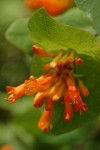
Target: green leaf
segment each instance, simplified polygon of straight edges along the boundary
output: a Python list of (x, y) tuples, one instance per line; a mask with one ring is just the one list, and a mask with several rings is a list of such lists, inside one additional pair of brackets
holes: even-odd
[(96, 34), (96, 32), (93, 28), (92, 26), (93, 26), (91, 19), (87, 16), (86, 15), (83, 11), (76, 7), (72, 7), (74, 8), (68, 9), (70, 10), (54, 18), (61, 23), (62, 23), (73, 26), (78, 27), (84, 30), (89, 32), (94, 35)]
[(68, 25), (72, 25), (72, 26), (84, 28), (88, 26), (91, 26), (92, 24), (92, 22), (89, 17), (86, 16), (85, 13), (78, 8), (74, 7), (74, 8), (69, 9), (69, 11), (67, 11), (64, 13), (60, 15), (55, 18), (56, 20), (62, 23), (64, 23)]
[(30, 12), (24, 5), (22, 0), (16, 0), (18, 1), (14, 0), (8, 0), (10, 1), (6, 0), (2, 0), (4, 1), (0, 1), (0, 37), (3, 35), (6, 29), (11, 23), (13, 21), (19, 18), (23, 17), (28, 16)]
[(8, 41), (9, 41), (13, 44), (18, 48), (25, 51), (25, 52), (30, 53), (32, 50), (31, 51), (32, 47), (32, 41), (29, 35), (27, 24), (28, 23), (28, 19), (21, 19), (17, 20), (13, 23), (11, 25), (8, 29), (6, 33), (6, 37)]
[(29, 21), (29, 27), (30, 33), (35, 44), (37, 44), (42, 47), (48, 50), (49, 51), (61, 49), (63, 49), (67, 50), (67, 48), (71, 48), (76, 50), (78, 53), (82, 53), (90, 55), (90, 48), (91, 50), (91, 56), (93, 52), (94, 54), (94, 50), (91, 49), (95, 47), (96, 47), (96, 39), (87, 32), (81, 30), (74, 27), (72, 27), (68, 25), (63, 25), (50, 18), (47, 14), (44, 9), (40, 9), (34, 13)]
[(100, 34), (100, 0), (75, 0), (77, 6), (81, 9), (90, 17), (93, 22), (94, 27), (98, 34)]
[[(73, 119), (68, 123), (67, 124), (64, 120), (64, 110), (63, 105), (59, 102), (55, 104), (55, 109), (53, 114), (52, 123), (52, 130), (55, 134), (59, 134), (67, 132), (83, 126), (89, 122), (90, 122), (98, 118), (100, 114), (99, 108), (100, 104), (100, 96), (99, 92), (100, 86), (100, 80), (98, 77), (100, 73), (100, 45), (92, 35), (88, 33), (77, 28), (66, 25), (61, 24), (57, 22), (53, 19), (48, 16), (44, 9), (40, 9), (33, 14), (29, 21), (29, 29), (34, 43), (49, 51), (59, 51), (59, 49), (63, 49), (67, 50), (67, 48), (71, 48), (75, 50), (78, 56), (82, 58), (84, 61), (83, 65), (81, 67), (77, 67), (76, 69), (76, 73), (79, 74), (83, 75), (82, 79), (85, 84), (89, 89), (91, 95), (84, 100), (83, 101), (87, 103), (88, 109), (89, 110), (81, 115), (77, 112), (74, 116)], [(45, 63), (46, 59), (44, 57), (44, 59), (33, 57), (34, 64), (33, 62), (32, 66), (34, 70), (33, 74), (34, 76), (35, 72), (34, 65), (37, 65), (37, 69), (36, 72), (41, 75), (42, 73), (41, 69), (41, 64)]]
[(31, 149), (32, 145), (33, 145), (34, 137), (21, 127), (14, 125), (13, 126), (10, 122), (10, 124), (0, 124), (0, 140), (1, 138), (0, 143), (0, 149), (2, 145), (6, 145), (6, 144), (10, 143), (10, 144), (15, 150), (20, 149), (22, 150)]

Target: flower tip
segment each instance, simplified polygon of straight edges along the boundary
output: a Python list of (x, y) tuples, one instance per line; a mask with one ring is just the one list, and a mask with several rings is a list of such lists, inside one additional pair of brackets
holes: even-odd
[(39, 49), (38, 51), (39, 47), (36, 45), (32, 46), (33, 53), (34, 52), (37, 56), (39, 53)]
[(15, 103), (16, 99), (15, 99), (14, 95), (10, 95), (7, 99), (11, 105), (12, 104)]
[(76, 65), (80, 65), (83, 64), (83, 59), (81, 58), (75, 58), (75, 61)]
[(48, 132), (50, 130), (50, 126), (49, 126), (45, 124), (43, 123), (45, 122), (39, 122), (37, 126), (38, 128), (45, 132)]
[(71, 117), (68, 113), (65, 117), (65, 121), (68, 122), (71, 120)]
[(35, 108), (39, 108), (40, 107), (44, 104), (45, 100), (44, 96), (43, 98), (38, 98), (33, 100), (33, 104)]
[(12, 91), (13, 89), (14, 88), (10, 86), (6, 86), (6, 90), (8, 93)]
[(47, 64), (43, 66), (44, 71), (45, 70), (49, 70), (50, 68), (50, 64)]
[(43, 102), (35, 101), (34, 100), (33, 104), (35, 108), (38, 108), (42, 106), (43, 104)]
[(82, 58), (76, 58), (75, 61), (76, 65), (81, 65), (83, 62)]
[(66, 102), (64, 103), (65, 105), (64, 114), (64, 118), (66, 122), (69, 122), (73, 116), (73, 111), (72, 104), (70, 102)]
[(85, 88), (82, 94), (83, 94), (84, 97), (88, 97), (89, 95), (90, 94), (88, 89), (86, 88)]
[(52, 68), (52, 69), (56, 67), (56, 63), (55, 62), (51, 62), (50, 64), (50, 68)]
[(40, 47), (36, 46), (38, 45), (33, 45), (35, 46), (32, 46), (32, 49), (35, 54), (39, 56), (46, 57), (55, 57), (56, 55), (54, 53), (48, 52)]
[(88, 109), (89, 108), (85, 105), (87, 104), (83, 104), (83, 108), (82, 106), (83, 111), (87, 111)]
[(29, 80), (35, 80), (35, 77), (32, 75), (30, 75)]
[(79, 79), (78, 81), (79, 83), (79, 87), (81, 92), (83, 96), (84, 97), (90, 96), (88, 95), (90, 94), (88, 89), (84, 84), (82, 81), (82, 80)]
[(33, 104), (35, 108), (38, 108), (39, 107), (36, 101), (34, 101)]

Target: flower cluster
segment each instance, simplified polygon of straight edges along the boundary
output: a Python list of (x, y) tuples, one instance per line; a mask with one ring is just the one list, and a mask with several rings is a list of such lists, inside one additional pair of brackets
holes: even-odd
[(67, 122), (72, 118), (75, 112), (79, 110), (80, 114), (88, 109), (86, 105), (82, 100), (81, 95), (86, 98), (89, 94), (89, 92), (87, 88), (80, 79), (76, 78), (74, 75), (75, 66), (77, 65), (81, 65), (84, 61), (80, 58), (75, 57), (75, 51), (69, 49), (66, 53), (64, 50), (60, 50), (59, 54), (57, 55), (53, 53), (48, 52), (41, 48), (35, 45), (32, 48), (34, 53), (39, 56), (42, 57), (52, 57), (52, 61), (49, 63), (44, 65), (43, 68), (46, 72), (46, 73), (36, 79), (35, 77), (31, 75), (28, 80), (27, 80), (22, 84), (17, 87), (13, 87), (7, 86), (6, 89), (9, 95), (7, 99), (11, 103), (13, 103), (19, 98), (23, 95), (30, 95), (36, 93), (37, 93), (34, 98), (33, 103), (34, 107), (37, 108), (41, 107), (45, 102), (45, 106), (44, 111), (40, 119), (37, 127), (44, 131), (48, 131), (50, 128), (50, 124), (52, 115), (54, 108), (55, 103), (59, 100), (61, 101), (62, 105), (63, 108), (64, 106), (64, 117)]
[(66, 10), (70, 7), (72, 6), (73, 2), (73, 0), (26, 0), (26, 4), (29, 8), (33, 9), (37, 9), (43, 7), (45, 8), (48, 13), (52, 16), (56, 16), (62, 12)]

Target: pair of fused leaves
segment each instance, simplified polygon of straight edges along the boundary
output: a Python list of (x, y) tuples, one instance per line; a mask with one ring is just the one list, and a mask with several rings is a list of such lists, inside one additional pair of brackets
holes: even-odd
[[(73, 129), (80, 127), (86, 123), (98, 118), (100, 113), (99, 112), (100, 101), (98, 100), (100, 99), (99, 92), (100, 84), (100, 80), (98, 77), (100, 73), (99, 66), (100, 68), (100, 44), (96, 40), (91, 34), (74, 27), (72, 27), (68, 25), (64, 25), (59, 23), (54, 20), (49, 16), (47, 14), (44, 9), (40, 9), (33, 14), (29, 21), (29, 28), (34, 44), (36, 44), (49, 51), (55, 51), (58, 53), (60, 49), (63, 49), (67, 51), (67, 48), (71, 48), (75, 50), (78, 56), (83, 58), (84, 62), (82, 66), (81, 67), (77, 67), (77, 73), (81, 74), (83, 75), (82, 79), (90, 91), (90, 96), (84, 101), (86, 102), (89, 109), (89, 110), (81, 115), (81, 117), (79, 113), (76, 113), (73, 119), (68, 123), (67, 124), (64, 120), (63, 111), (63, 106), (58, 102), (55, 106), (55, 110), (53, 115), (52, 124), (52, 130), (55, 134), (59, 134), (64, 133)], [(37, 76), (41, 75), (42, 71), (40, 68), (41, 68), (43, 63), (47, 61), (47, 59), (42, 59), (35, 56), (36, 57), (33, 57), (32, 67), (32, 71), (33, 75)]]
[[(23, 50), (24, 51), (29, 54), (33, 54), (30, 52), (32, 52), (31, 48), (33, 43), (32, 42), (31, 38), (28, 31), (28, 25), (27, 27), (28, 21), (30, 19), (25, 18), (23, 19), (19, 19), (12, 23), (10, 27), (8, 29), (6, 33), (6, 36), (7, 40), (8, 40), (18, 48)], [(88, 30), (90, 33), (95, 34), (95, 32), (92, 27), (92, 23), (91, 21), (82, 11), (75, 7), (76, 8), (73, 8), (63, 14), (59, 15), (60, 16), (55, 17), (56, 20), (62, 23), (77, 27), (81, 28), (85, 30)]]

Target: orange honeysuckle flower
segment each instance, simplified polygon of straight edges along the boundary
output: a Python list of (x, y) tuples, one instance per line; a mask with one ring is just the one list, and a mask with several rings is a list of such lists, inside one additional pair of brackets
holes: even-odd
[(78, 79), (79, 85), (80, 90), (83, 96), (84, 97), (90, 96), (89, 95), (89, 91), (87, 87), (86, 87), (82, 81), (83, 80)]
[(56, 0), (26, 0), (26, 4), (29, 8), (34, 9), (36, 9), (41, 7), (45, 7), (46, 11), (52, 16), (56, 16), (66, 10), (72, 6), (73, 2), (73, 0), (58, 0), (60, 1)]
[(75, 58), (75, 53), (76, 52), (72, 51), (67, 58), (65, 62), (65, 65), (72, 64), (74, 62)]
[(66, 122), (70, 121), (73, 116), (73, 112), (74, 114), (72, 106), (73, 105), (69, 102), (64, 102), (64, 117), (65, 121), (68, 121)]
[(66, 60), (68, 60), (70, 53), (66, 53), (60, 60), (58, 64), (57, 63), (58, 67), (60, 67), (66, 64)]
[(66, 93), (65, 98), (64, 97), (65, 102), (69, 102), (73, 104), (74, 108), (73, 107), (74, 112), (78, 110), (81, 112), (86, 111), (87, 111), (87, 108), (85, 104), (84, 104), (80, 95), (80, 90), (76, 88), (75, 83), (72, 77), (72, 76), (69, 75), (66, 81), (67, 83), (68, 88), (68, 92)]
[(13, 103), (23, 95), (25, 94), (26, 95), (30, 95), (37, 92), (41, 92), (45, 91), (45, 87), (41, 84), (39, 84), (39, 82), (32, 76), (30, 76), (29, 80), (24, 80), (26, 81), (22, 84), (16, 87), (7, 86), (6, 89), (7, 93), (10, 94), (8, 98), (6, 99), (11, 103)]
[(49, 82), (50, 86), (49, 87), (47, 82), (47, 90), (44, 92), (39, 92), (41, 93), (38, 92), (34, 98), (33, 103), (33, 105), (37, 108), (43, 105), (43, 104), (47, 99), (51, 98), (55, 95), (57, 94), (55, 94), (58, 89), (62, 83), (62, 80), (59, 79), (58, 81), (54, 81), (57, 83), (53, 84), (50, 80), (50, 84)]
[(52, 76), (44, 77), (44, 79), (38, 78), (37, 80), (39, 83), (40, 84), (44, 86), (49, 84), (53, 82), (55, 80), (56, 76), (57, 75), (50, 75)]
[(0, 150), (14, 150), (12, 146), (13, 145), (5, 145), (1, 147), (0, 146)]
[(46, 57), (55, 57), (56, 55), (54, 53), (48, 52), (45, 50), (35, 45), (32, 47), (34, 53), (39, 56)]
[(81, 65), (83, 62), (84, 61), (80, 58), (76, 58), (75, 61), (75, 62), (77, 65)]
[(81, 103), (74, 104), (73, 110), (75, 113), (78, 109), (80, 111), (80, 115), (83, 111), (84, 112), (88, 110), (88, 108), (85, 103), (81, 102)]
[(64, 96), (64, 89), (66, 89), (66, 85), (63, 81), (63, 83), (58, 89), (55, 94), (52, 98), (52, 101), (55, 101), (59, 100), (62, 96), (63, 94)]
[(74, 70), (77, 64), (76, 63), (75, 51), (71, 50), (66, 53), (64, 50), (60, 50), (59, 54), (57, 56), (56, 54), (47, 52), (41, 48), (35, 45), (34, 47), (33, 45), (33, 50), (35, 46), (35, 48), (38, 52), (38, 54), (35, 50), (35, 52), (37, 56), (46, 57), (53, 57), (53, 58), (47, 65), (48, 72), (45, 73), (38, 78), (34, 78), (34, 76), (30, 76), (29, 79), (24, 82), (24, 83), (17, 87), (11, 87), (7, 86), (7, 91), (9, 95), (8, 99), (10, 103), (13, 103), (24, 94), (27, 95), (36, 94), (33, 100), (33, 104), (35, 108), (39, 108), (40, 107), (44, 104), (46, 104), (44, 111), (40, 120), (37, 127), (44, 131), (48, 131), (50, 128), (50, 123), (55, 103), (59, 100), (60, 102), (64, 104), (64, 117), (65, 121), (69, 121), (73, 118), (76, 111), (78, 111), (81, 113), (87, 111), (88, 109), (86, 105), (83, 101), (81, 97), (81, 93), (83, 97), (85, 97), (89, 95), (89, 91), (88, 90), (81, 80), (74, 77)]
[(24, 95), (25, 91), (24, 86), (24, 84), (22, 84), (17, 87), (15, 87), (7, 86), (6, 89), (8, 93), (9, 95), (10, 93), (10, 95), (7, 100), (11, 103), (13, 103), (19, 98), (23, 95)]
[(54, 96), (56, 93), (56, 92), (63, 83), (61, 79), (60, 78), (56, 81), (55, 82), (53, 86), (52, 84), (52, 88), (51, 86), (48, 91), (49, 95), (50, 98)]
[(47, 72), (45, 73), (41, 76), (38, 78), (37, 77), (37, 81), (41, 81), (39, 82), (43, 81), (43, 83), (45, 78), (50, 76), (51, 74), (51, 72)]
[(52, 110), (48, 111), (46, 109), (43, 113), (41, 118), (40, 119), (39, 123), (38, 124), (38, 128), (42, 129), (41, 130), (46, 132), (50, 130), (50, 123), (52, 115)]
[[(46, 132), (50, 130), (50, 122), (51, 122), (52, 113), (53, 113), (53, 106), (51, 108), (50, 110), (46, 110), (45, 108), (44, 111), (38, 123), (38, 128), (40, 128), (41, 130)], [(52, 104), (53, 105), (53, 104)]]
[(33, 76), (30, 76), (29, 80), (25, 80), (24, 85), (25, 89), (25, 93), (26, 95), (30, 95), (37, 92), (41, 92), (45, 91), (45, 87), (40, 84)]
[(49, 111), (53, 109), (54, 105), (54, 103), (56, 102), (52, 101), (52, 99), (48, 99), (47, 104), (46, 102), (45, 110)]
[(48, 91), (40, 93), (39, 92), (37, 93), (33, 100), (33, 103), (34, 107), (38, 108), (39, 107), (43, 105), (46, 100), (49, 96)]
[(73, 90), (69, 90), (65, 96), (65, 100), (64, 98), (65, 102), (69, 102), (72, 103), (74, 112), (76, 112), (78, 109), (80, 112), (87, 111), (87, 108), (85, 104), (84, 104), (80, 95), (80, 91), (77, 89)]
[(50, 68), (54, 68), (58, 65), (57, 64), (62, 57), (63, 53), (63, 50), (61, 50), (59, 54), (50, 62)]

